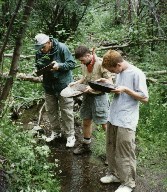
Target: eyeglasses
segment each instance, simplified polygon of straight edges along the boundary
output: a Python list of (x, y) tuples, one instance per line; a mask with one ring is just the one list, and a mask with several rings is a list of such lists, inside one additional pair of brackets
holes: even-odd
[(45, 49), (47, 45), (49, 42), (49, 41), (45, 43), (41, 48), (41, 49)]
[(40, 48), (43, 49), (45, 48), (47, 43), (46, 43)]

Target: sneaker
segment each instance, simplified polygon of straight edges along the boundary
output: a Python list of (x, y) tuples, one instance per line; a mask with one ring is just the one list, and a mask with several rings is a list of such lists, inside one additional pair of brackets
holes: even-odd
[(73, 152), (74, 154), (78, 155), (86, 153), (90, 153), (91, 152), (90, 145), (91, 144), (87, 144), (83, 143), (84, 144), (80, 144)]
[(67, 138), (66, 148), (67, 147), (73, 147), (75, 144), (75, 140), (76, 142), (75, 136), (71, 136)]
[(120, 185), (116, 191), (114, 192), (132, 192), (133, 189), (129, 187), (124, 185)]
[(108, 161), (106, 160), (105, 159), (104, 163), (107, 167), (108, 165)]
[(59, 134), (53, 131), (52, 132), (50, 137), (43, 136), (42, 138), (47, 142), (50, 142), (56, 138), (61, 137), (61, 133)]
[(44, 129), (43, 129), (38, 125), (37, 125), (33, 127), (32, 131), (35, 133), (44, 134)]
[(120, 180), (116, 177), (113, 175), (107, 175), (103, 177), (100, 179), (101, 182), (106, 184), (109, 183), (116, 182), (120, 182)]

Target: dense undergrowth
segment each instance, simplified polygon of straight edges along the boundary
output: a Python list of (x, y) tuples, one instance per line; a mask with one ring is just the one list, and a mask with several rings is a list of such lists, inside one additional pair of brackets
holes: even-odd
[(7, 183), (6, 187), (7, 187), (6, 191), (13, 192), (19, 191), (22, 192), (47, 192), (45, 191), (54, 192), (59, 192), (60, 190), (59, 186), (59, 182), (56, 178), (56, 176), (53, 170), (56, 165), (56, 160), (54, 165), (54, 163), (48, 163), (48, 159), (50, 152), (50, 150), (48, 146), (41, 142), (39, 142), (33, 137), (33, 133), (25, 130), (22, 126), (18, 124), (18, 125), (10, 121), (8, 117), (5, 117), (3, 121), (0, 122), (0, 126), (1, 128), (0, 132), (0, 136), (1, 155), (5, 157), (6, 162), (2, 168), (6, 170)]

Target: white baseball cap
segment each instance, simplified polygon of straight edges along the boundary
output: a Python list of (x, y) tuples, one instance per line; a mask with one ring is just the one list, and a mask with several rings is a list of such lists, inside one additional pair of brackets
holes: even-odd
[(44, 34), (40, 33), (42, 34), (37, 34), (35, 37), (36, 45), (35, 43), (35, 48), (36, 50), (40, 50), (43, 46), (43, 45), (49, 41), (49, 36), (45, 34)]

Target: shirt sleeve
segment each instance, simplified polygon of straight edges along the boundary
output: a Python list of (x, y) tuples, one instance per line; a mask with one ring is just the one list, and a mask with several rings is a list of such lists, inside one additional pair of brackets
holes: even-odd
[(143, 72), (139, 72), (138, 74), (134, 76), (134, 85), (135, 91), (139, 94), (144, 97), (149, 98), (147, 86), (146, 81), (146, 77), (144, 73)]
[(61, 71), (64, 71), (71, 70), (75, 68), (75, 64), (76, 64), (72, 55), (68, 48), (63, 44), (61, 48), (61, 53), (60, 53), (63, 58), (64, 56), (64, 62), (60, 63), (58, 63), (59, 67), (60, 72)]

